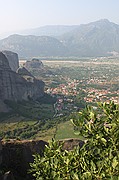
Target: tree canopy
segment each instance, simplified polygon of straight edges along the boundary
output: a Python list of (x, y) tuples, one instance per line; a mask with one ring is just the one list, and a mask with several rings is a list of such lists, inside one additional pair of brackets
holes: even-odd
[(92, 107), (87, 107), (83, 110), (79, 112), (73, 113), (71, 121), (77, 129), (76, 133), (82, 135), (85, 139), (85, 144), (81, 147), (77, 147), (71, 151), (62, 150), (62, 144), (54, 140), (47, 145), (44, 152), (44, 156), (36, 155), (34, 157), (34, 161), (31, 165), (31, 171), (36, 180), (41, 180), (39, 179), (46, 180), (44, 179), (53, 180), (88, 180), (115, 179), (119, 180), (119, 105), (112, 102), (108, 103), (110, 104), (104, 103), (98, 103), (98, 107), (96, 110)]

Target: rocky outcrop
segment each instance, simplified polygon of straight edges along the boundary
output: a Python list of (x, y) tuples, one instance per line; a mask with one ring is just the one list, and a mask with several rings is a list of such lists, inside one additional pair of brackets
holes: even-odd
[[(11, 140), (7, 142), (2, 141), (2, 167), (3, 167), (9, 171), (10, 169), (14, 176), (16, 175), (16, 178), (14, 179), (18, 179), (23, 180), (21, 179), (27, 180), (25, 179), (31, 180), (29, 179), (33, 180), (33, 177), (28, 176), (28, 169), (30, 168), (29, 163), (33, 162), (33, 154), (37, 154), (43, 155), (43, 150), (44, 152), (45, 145), (48, 145), (48, 143), (42, 140), (36, 140), (38, 141), (32, 140), (19, 141), (15, 140)], [(70, 150), (71, 150), (78, 145), (82, 147), (82, 145), (85, 143), (79, 139), (65, 139), (59, 142), (63, 143), (62, 142), (62, 141), (64, 142), (63, 147), (63, 149)]]
[(33, 83), (35, 79), (33, 75), (24, 67), (20, 67), (19, 69), (18, 67), (17, 73), (21, 76), (28, 82), (32, 82)]
[[(1, 52), (0, 53), (0, 101), (4, 102), (4, 100), (10, 100), (14, 101), (29, 100), (29, 98), (33, 99), (34, 100), (42, 96), (43, 96), (44, 92), (44, 82), (38, 80), (29, 73), (29, 76), (24, 78), (23, 73), (21, 75), (11, 70), (8, 60), (5, 55)], [(3, 110), (0, 109), (0, 112), (4, 111)]]
[(19, 63), (18, 54), (10, 51), (2, 51), (3, 53), (6, 57), (8, 59), (9, 65), (11, 69), (11, 70), (16, 72), (16, 71), (19, 67)]
[(40, 59), (33, 58), (31, 61), (26, 61), (25, 66), (26, 69), (30, 70), (35, 68), (36, 69), (43, 69), (44, 67), (42, 61), (38, 60)]
[(74, 149), (74, 147), (78, 146), (82, 147), (84, 145), (84, 141), (81, 140), (76, 138), (68, 138), (70, 139), (60, 140), (60, 142), (64, 142), (63, 145), (63, 150), (68, 150), (69, 151), (73, 149)]
[(19, 68), (18, 68), (16, 72), (23, 77), (26, 76), (34, 77), (33, 76), (25, 67), (21, 67)]
[[(32, 155), (38, 153), (41, 155), (42, 155), (45, 147), (48, 143), (42, 140), (36, 141), (31, 140), (19, 141), (15, 140), (11, 140), (7, 142), (2, 141), (2, 162), (1, 166), (8, 170), (9, 171), (11, 170), (14, 175), (19, 176), (19, 177), (20, 180), (25, 177), (27, 177), (28, 171), (29, 167), (30, 169), (29, 163), (33, 162), (33, 158), (34, 159)], [(16, 178), (17, 180), (18, 178), (18, 177)]]
[(42, 61), (38, 59), (34, 58), (33, 59), (25, 62), (23, 66), (29, 71), (34, 73), (35, 72), (40, 76), (38, 77), (42, 76), (40, 77), (49, 76), (53, 75), (53, 72), (49, 70), (50, 69), (46, 66), (44, 66)]

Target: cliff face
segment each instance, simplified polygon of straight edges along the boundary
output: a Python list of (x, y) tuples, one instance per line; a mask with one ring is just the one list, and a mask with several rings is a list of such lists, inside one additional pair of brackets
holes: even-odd
[(19, 63), (18, 54), (10, 51), (2, 51), (2, 52), (6, 57), (8, 59), (9, 65), (11, 69), (11, 70), (16, 72), (16, 71), (19, 67)]
[[(11, 70), (7, 57), (1, 52), (0, 53), (0, 100), (4, 102), (4, 100), (10, 100), (14, 101), (23, 100), (27, 100), (30, 98), (32, 98), (34, 100), (41, 96), (43, 96), (44, 92), (44, 82), (36, 79), (32, 76), (33, 77), (29, 77), (25, 78), (19, 74)], [(4, 110), (3, 109), (1, 110), (0, 108), (0, 112)], [(32, 78), (32, 81), (30, 81), (30, 78)]]

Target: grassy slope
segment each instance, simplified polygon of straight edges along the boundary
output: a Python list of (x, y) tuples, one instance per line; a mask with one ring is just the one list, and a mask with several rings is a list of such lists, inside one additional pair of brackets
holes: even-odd
[[(37, 131), (37, 133), (30, 138), (28, 139), (35, 139), (39, 140), (41, 139), (46, 141), (50, 140), (55, 137), (58, 141), (59, 139), (74, 138), (78, 138), (82, 139), (82, 137), (75, 135), (73, 130), (73, 126), (71, 122), (69, 121), (65, 122), (63, 122), (57, 125), (57, 129), (56, 131), (56, 127), (51, 128), (47, 130), (41, 130)], [(25, 120), (18, 122), (13, 122), (9, 123), (11, 122), (0, 123), (0, 129), (1, 129), (0, 131), (4, 131), (4, 132), (9, 130), (10, 131), (12, 132), (19, 129), (25, 129), (27, 127), (36, 126), (34, 125), (38, 122), (36, 121), (23, 121)], [(18, 138), (20, 137), (15, 137)], [(56, 136), (55, 134), (56, 132)]]
[(68, 122), (60, 123), (58, 126), (58, 128), (56, 134), (56, 139), (60, 139), (73, 138), (82, 138), (74, 134), (73, 126), (71, 122), (70, 121), (66, 121)]

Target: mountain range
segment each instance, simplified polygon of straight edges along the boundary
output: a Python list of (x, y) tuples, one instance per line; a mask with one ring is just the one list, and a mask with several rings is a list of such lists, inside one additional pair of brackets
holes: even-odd
[(6, 38), (0, 40), (0, 49), (3, 50), (8, 50), (13, 51), (19, 54), (19, 57), (24, 57), (22, 58), (31, 57), (46, 57), (67, 56), (84, 57), (107, 56), (108, 56), (114, 53), (118, 54), (119, 52), (119, 25), (112, 22), (106, 19), (104, 19), (86, 24), (70, 26), (46, 26), (39, 28), (23, 31), (18, 34), (14, 34), (9, 36)]

